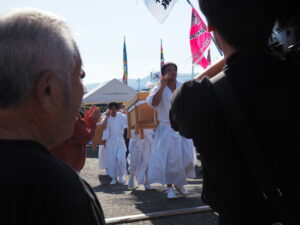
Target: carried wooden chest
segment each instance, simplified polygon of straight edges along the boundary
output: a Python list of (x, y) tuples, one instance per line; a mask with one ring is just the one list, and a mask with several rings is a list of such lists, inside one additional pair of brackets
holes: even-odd
[(102, 141), (103, 132), (103, 128), (101, 124), (97, 124), (95, 131), (94, 138), (93, 136), (92, 143), (93, 143), (92, 148), (94, 150), (96, 150), (96, 146), (101, 145), (105, 145), (105, 142), (107, 141), (103, 140)]
[(158, 124), (156, 119), (157, 117), (157, 113), (154, 108), (150, 107), (146, 102), (146, 99), (150, 93), (149, 91), (141, 91), (143, 92), (138, 92), (136, 96), (131, 100), (128, 102), (125, 108), (127, 112), (128, 122), (128, 130), (127, 134), (129, 139), (131, 135), (131, 130), (134, 129), (136, 134), (140, 133), (142, 139), (144, 138), (144, 134), (143, 129), (154, 129), (156, 128)]

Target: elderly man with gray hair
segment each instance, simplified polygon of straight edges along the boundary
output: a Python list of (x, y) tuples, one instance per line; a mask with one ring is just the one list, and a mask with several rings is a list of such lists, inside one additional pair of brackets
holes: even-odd
[(13, 11), (0, 15), (0, 149), (1, 153), (0, 162), (1, 176), (0, 189), (1, 209), (0, 224), (28, 224), (75, 225), (79, 224), (90, 225), (105, 224), (102, 209), (91, 187), (72, 169), (49, 153), (48, 149), (59, 144), (72, 135), (73, 128), (83, 95), (83, 87), (81, 79), (81, 59), (79, 51), (64, 20), (54, 15), (36, 10), (27, 9)]

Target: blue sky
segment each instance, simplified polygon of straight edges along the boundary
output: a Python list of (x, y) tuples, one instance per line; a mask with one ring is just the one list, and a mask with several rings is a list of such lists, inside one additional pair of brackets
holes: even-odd
[[(157, 21), (150, 13), (146, 7), (143, 0), (33, 0), (5, 0), (1, 2), (0, 11), (2, 13), (15, 8), (19, 8), (30, 7), (50, 11), (63, 17), (67, 20), (82, 55), (85, 70), (87, 75), (84, 81), (85, 84), (108, 81), (114, 78), (121, 79), (123, 72), (123, 40), (125, 35), (126, 38), (129, 78), (142, 78), (159, 69), (160, 61), (160, 39), (163, 39), (163, 44), (165, 60), (175, 62), (178, 66), (178, 73), (191, 73), (192, 69), (190, 48), (189, 41), (189, 33), (191, 18), (191, 7), (187, 4), (186, 0), (178, 0), (166, 21), (162, 24)], [(220, 57), (214, 46), (212, 48), (212, 62)], [(198, 12), (199, 8), (197, 0), (190, 0)], [(201, 72), (202, 68), (195, 66), (195, 73)]]

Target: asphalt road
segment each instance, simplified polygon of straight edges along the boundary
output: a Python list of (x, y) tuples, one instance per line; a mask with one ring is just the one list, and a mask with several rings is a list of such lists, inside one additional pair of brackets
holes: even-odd
[[(89, 146), (86, 162), (81, 174), (89, 183), (93, 188), (103, 208), (106, 219), (144, 213), (149, 213), (161, 211), (196, 207), (204, 205), (201, 200), (200, 196), (202, 188), (202, 180), (200, 163), (196, 166), (197, 176), (195, 179), (189, 179), (187, 187), (189, 193), (186, 197), (182, 197), (175, 199), (166, 199), (166, 187), (159, 184), (152, 185), (157, 189), (154, 191), (145, 191), (142, 185), (134, 189), (128, 189), (127, 185), (118, 184), (114, 185), (109, 184), (111, 180), (108, 176), (103, 175), (104, 171), (98, 169), (98, 150), (91, 150)], [(128, 223), (125, 224), (142, 225), (197, 225), (217, 225), (217, 216), (211, 211), (197, 213), (156, 218), (154, 219)]]

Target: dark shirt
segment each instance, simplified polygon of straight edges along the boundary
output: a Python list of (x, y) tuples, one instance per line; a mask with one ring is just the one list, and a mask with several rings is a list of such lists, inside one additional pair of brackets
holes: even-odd
[[(271, 213), (262, 195), (258, 184), (255, 179), (227, 121), (218, 103), (209, 80), (205, 78), (199, 81), (194, 80), (184, 83), (181, 89), (177, 90), (173, 97), (170, 118), (172, 126), (175, 130), (179, 130), (182, 135), (193, 139), (195, 145), (200, 155), (203, 171), (203, 190), (202, 195), (203, 201), (211, 206), (215, 211), (230, 218), (235, 218), (235, 223), (231, 220), (228, 224), (270, 224), (274, 221), (274, 217)], [(299, 146), (299, 135), (293, 131), (299, 129), (296, 123), (299, 112), (299, 101), (296, 86), (300, 70), (284, 61), (276, 59), (266, 52), (249, 52), (241, 51), (228, 58), (224, 70), (242, 109), (246, 115), (252, 131), (256, 137), (264, 157), (265, 162), (271, 170), (275, 180), (283, 191), (292, 212), (297, 215), (298, 203), (300, 199), (299, 190), (300, 185)]]
[(45, 147), (33, 141), (13, 140), (0, 140), (0, 149), (1, 155), (0, 160), (1, 176), (0, 187), (1, 203), (0, 224), (11, 225), (84, 225), (96, 225), (105, 224), (103, 212), (95, 194), (90, 186), (76, 172), (61, 161), (52, 156)]

